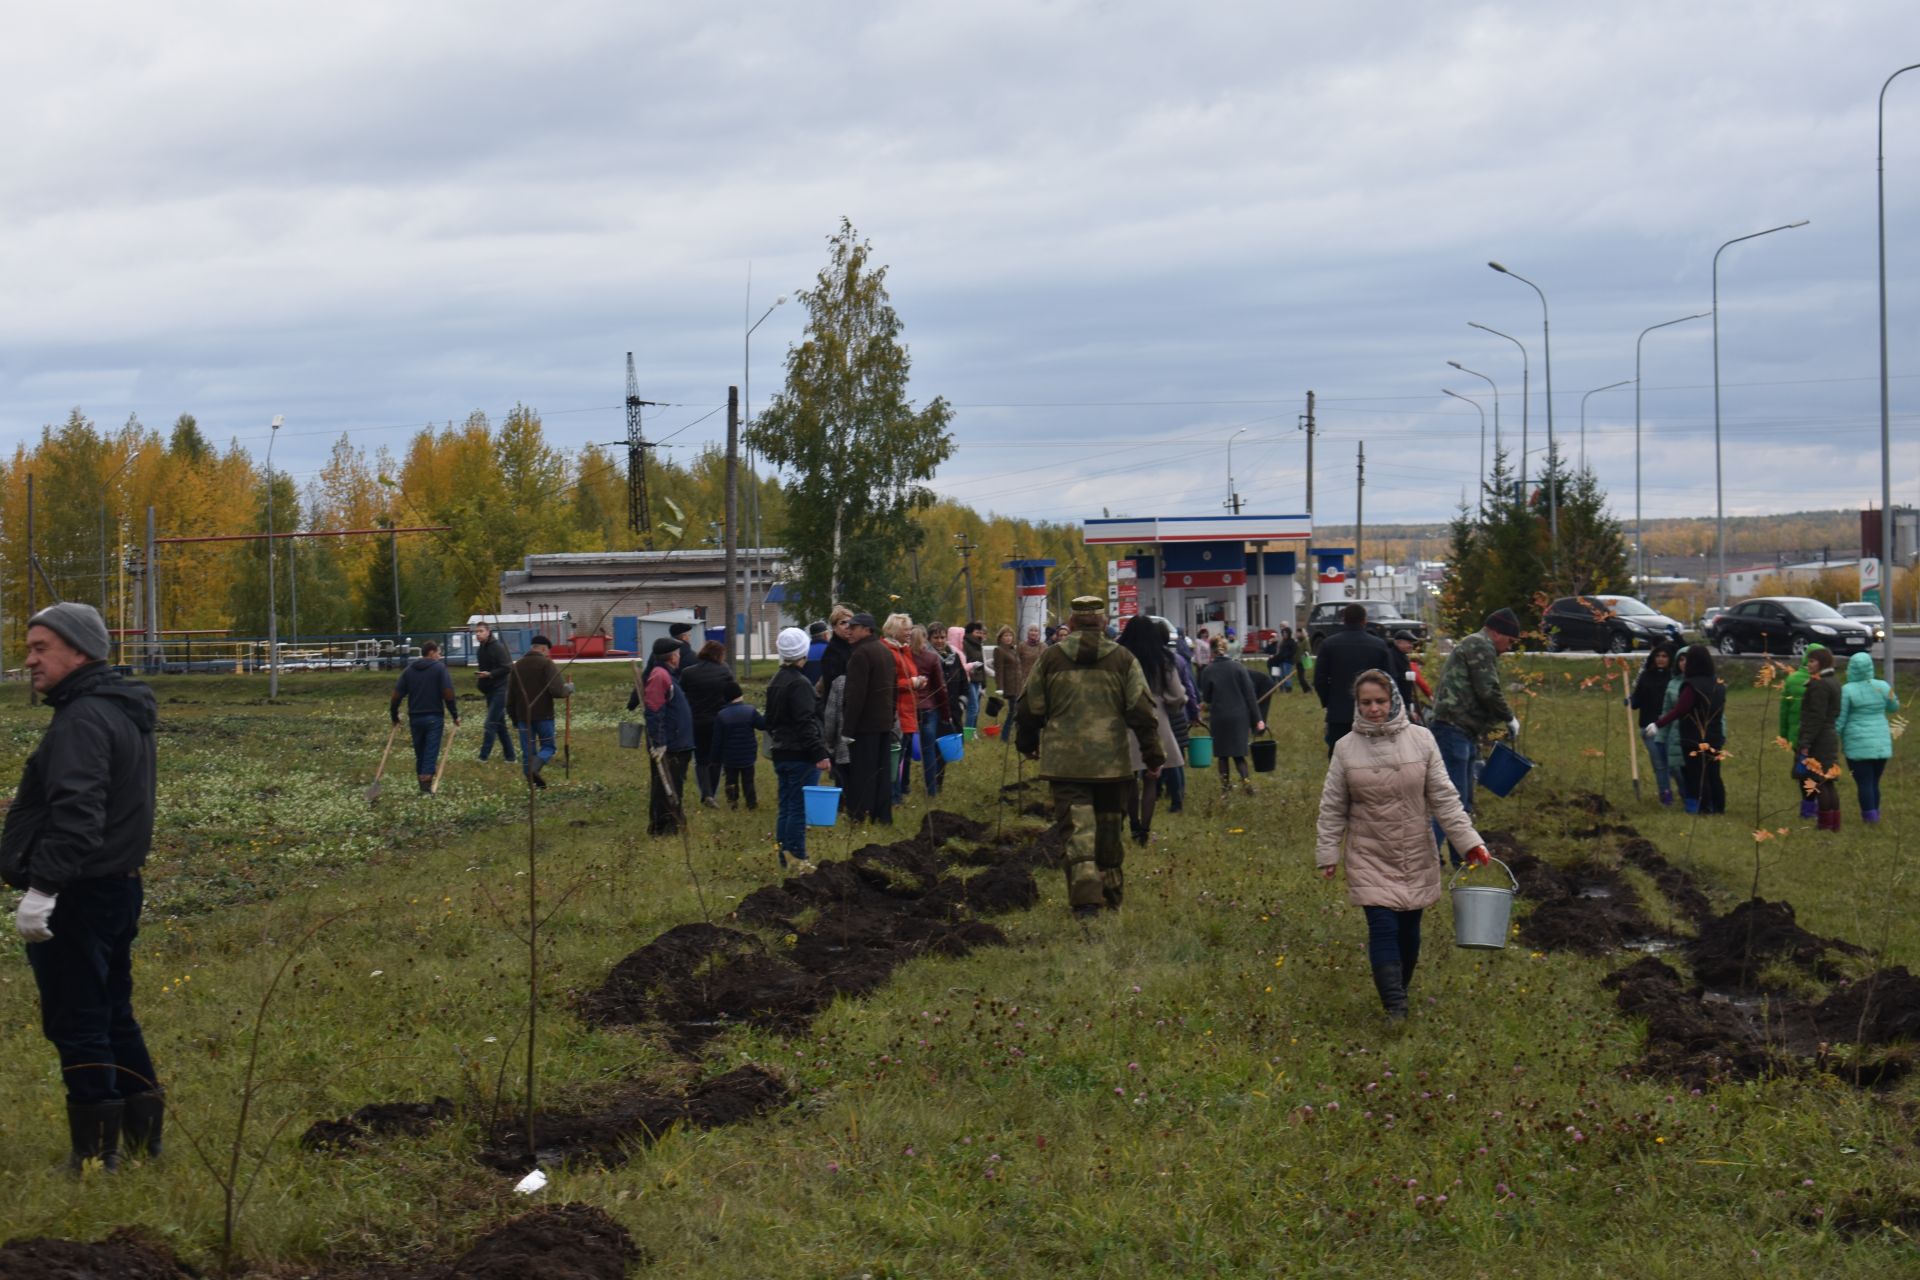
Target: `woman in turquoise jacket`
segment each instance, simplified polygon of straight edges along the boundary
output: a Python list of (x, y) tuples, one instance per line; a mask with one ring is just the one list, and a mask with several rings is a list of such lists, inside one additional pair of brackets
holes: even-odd
[(1874, 660), (1868, 653), (1858, 652), (1849, 661), (1837, 725), (1841, 747), (1857, 787), (1863, 821), (1872, 824), (1880, 820), (1880, 779), (1892, 752), (1892, 736), (1888, 717), (1899, 710), (1899, 703), (1887, 682), (1874, 677)]

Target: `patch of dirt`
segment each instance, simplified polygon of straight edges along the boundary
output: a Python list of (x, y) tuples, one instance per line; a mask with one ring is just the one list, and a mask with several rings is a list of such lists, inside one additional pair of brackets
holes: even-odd
[(359, 1149), (375, 1136), (422, 1136), (454, 1114), (454, 1104), (446, 1097), (437, 1097), (430, 1102), (397, 1102), (369, 1104), (340, 1119), (317, 1121), (302, 1134), (298, 1145), (309, 1151), (347, 1151)]
[[(1542, 950), (1567, 950), (1590, 954), (1600, 954), (1664, 937), (1662, 932), (1644, 910), (1632, 886), (1619, 873), (1605, 867), (1588, 866), (1562, 871), (1549, 870), (1561, 880), (1562, 892), (1537, 903), (1520, 924), (1520, 938), (1529, 945)], [(1536, 882), (1543, 887), (1552, 881), (1546, 873), (1535, 871)]]
[(137, 1228), (118, 1228), (100, 1241), (89, 1243), (40, 1237), (17, 1239), (0, 1246), (0, 1276), (8, 1280), (189, 1280), (201, 1274), (180, 1261), (170, 1248)]
[(1039, 889), (1033, 871), (1014, 862), (1003, 862), (965, 880), (965, 898), (969, 909), (978, 914), (996, 914), (1033, 907), (1039, 899)]
[(1698, 981), (1713, 989), (1751, 989), (1762, 969), (1780, 960), (1791, 963), (1823, 981), (1832, 981), (1840, 976), (1828, 952), (1863, 955), (1863, 949), (1842, 940), (1816, 936), (1797, 926), (1792, 904), (1755, 898), (1701, 924), (1696, 938), (1686, 945), (1686, 956)]
[(1814, 1025), (1828, 1040), (1873, 1044), (1920, 1039), (1920, 982), (1903, 965), (1876, 971), (1865, 978), (1839, 986), (1811, 1011)]
[(991, 836), (991, 825), (943, 810), (935, 810), (926, 814), (921, 824), (920, 837), (936, 847), (950, 840), (959, 839), (977, 843), (988, 840)]
[(1767, 1046), (1755, 1023), (1730, 1001), (1706, 1001), (1683, 985), (1679, 973), (1658, 958), (1649, 956), (1607, 976), (1602, 984), (1616, 991), (1616, 1005), (1627, 1015), (1647, 1020), (1647, 1049), (1638, 1069), (1649, 1074), (1677, 1079), (1693, 1087), (1703, 1088), (1730, 1080), (1746, 1080), (1795, 1070), (1792, 1064), (1777, 1057)]
[(1713, 919), (1714, 913), (1709, 899), (1693, 876), (1670, 863), (1652, 842), (1635, 835), (1621, 844), (1622, 856), (1626, 862), (1653, 878), (1660, 891), (1682, 915), (1697, 927)]
[(631, 1267), (647, 1258), (626, 1229), (599, 1208), (582, 1202), (538, 1207), (489, 1230), (453, 1263), (421, 1273), (420, 1280), (622, 1280)]
[(601, 986), (581, 999), (581, 1013), (590, 1022), (614, 1025), (657, 1023), (667, 1026), (670, 1043), (683, 1052), (694, 1052), (708, 1040), (735, 1025), (746, 1024), (789, 1032), (798, 1030), (830, 1002), (833, 993), (816, 978), (771, 955), (763, 941), (749, 934), (703, 923), (678, 925), (617, 963)]
[(662, 1093), (646, 1086), (623, 1086), (594, 1100), (590, 1105), (539, 1112), (534, 1122), (535, 1152), (529, 1157), (524, 1117), (508, 1121), (478, 1156), (481, 1163), (507, 1175), (524, 1174), (536, 1164), (549, 1169), (578, 1163), (610, 1168), (624, 1163), (633, 1149), (652, 1144), (677, 1125), (705, 1129), (743, 1122), (787, 1104), (792, 1093), (777, 1076), (752, 1063), (705, 1081), (684, 1094)]

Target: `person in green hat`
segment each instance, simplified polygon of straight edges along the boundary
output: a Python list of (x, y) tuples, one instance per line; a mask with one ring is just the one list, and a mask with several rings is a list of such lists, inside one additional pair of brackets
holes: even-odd
[[(1790, 745), (1798, 742), (1804, 698), (1811, 675), (1807, 667), (1806, 658), (1815, 652), (1827, 652), (1826, 646), (1816, 643), (1808, 644), (1800, 666), (1787, 675), (1782, 688), (1779, 710), (1779, 737)], [(1800, 797), (1800, 818), (1815, 819), (1818, 813), (1816, 796), (1803, 792), (1797, 761), (1793, 786)]]
[(1056, 828), (1066, 839), (1064, 864), (1070, 905), (1076, 917), (1086, 919), (1123, 905), (1123, 824), (1129, 783), (1135, 778), (1128, 736), (1136, 743), (1147, 777), (1156, 779), (1166, 757), (1148, 684), (1134, 655), (1106, 636), (1105, 599), (1089, 595), (1073, 598), (1067, 636), (1043, 652), (1027, 677), (1017, 715), (1019, 751), (1040, 763), (1039, 775), (1050, 784)]

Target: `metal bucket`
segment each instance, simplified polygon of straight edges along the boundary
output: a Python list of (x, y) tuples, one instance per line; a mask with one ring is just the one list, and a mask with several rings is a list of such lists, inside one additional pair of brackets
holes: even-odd
[(630, 749), (639, 749), (643, 744), (644, 725), (637, 722), (622, 722), (619, 726), (619, 744), (621, 748)]
[(1461, 885), (1457, 883), (1465, 867), (1458, 869), (1449, 883), (1453, 911), (1456, 945), (1463, 948), (1488, 949), (1505, 949), (1510, 930), (1513, 902), (1519, 887), (1517, 880), (1505, 863), (1496, 858), (1492, 862), (1508, 874), (1512, 887)]

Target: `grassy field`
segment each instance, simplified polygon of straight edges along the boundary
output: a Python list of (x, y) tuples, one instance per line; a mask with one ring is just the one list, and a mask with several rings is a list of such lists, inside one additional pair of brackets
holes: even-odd
[[(1189, 812), (1158, 818), (1159, 843), (1130, 854), (1128, 908), (1087, 933), (1068, 918), (1060, 875), (1045, 871), (1036, 908), (995, 918), (1012, 945), (911, 962), (868, 998), (838, 1001), (800, 1035), (729, 1030), (695, 1064), (652, 1034), (587, 1026), (573, 1006), (619, 959), (675, 924), (715, 918), (775, 877), (771, 771), (763, 764), (759, 813), (696, 810), (690, 847), (645, 836), (644, 754), (615, 747), (625, 671), (577, 668), (572, 775), (536, 799), (543, 1003), (535, 1044), (544, 1099), (585, 1099), (619, 1081), (679, 1084), (752, 1062), (785, 1078), (797, 1100), (768, 1116), (720, 1129), (674, 1132), (616, 1169), (558, 1169), (540, 1200), (587, 1200), (621, 1221), (648, 1255), (643, 1275), (812, 1276), (1908, 1276), (1920, 1266), (1915, 1084), (1875, 1094), (1816, 1073), (1694, 1089), (1632, 1074), (1643, 1036), (1599, 980), (1634, 957), (1454, 950), (1445, 903), (1431, 913), (1414, 1019), (1401, 1031), (1383, 1025), (1366, 971), (1361, 914), (1312, 873), (1312, 829), (1324, 759), (1313, 700), (1280, 696), (1273, 715), (1282, 761), (1253, 797), (1219, 803), (1212, 778), (1192, 777)], [(476, 762), (479, 705), (471, 703), (441, 797), (413, 795), (404, 758), (377, 811), (362, 798), (386, 730), (383, 678), (295, 675), (272, 706), (254, 681), (162, 681), (161, 827), (137, 968), (137, 1003), (178, 1119), (160, 1164), (71, 1181), (54, 1056), (39, 1036), (32, 980), (18, 951), (1, 966), (0, 1239), (43, 1234), (92, 1240), (119, 1224), (146, 1224), (197, 1265), (214, 1265), (224, 1198), (185, 1134), (228, 1159), (262, 993), (310, 929), (265, 1016), (247, 1150), (278, 1132), (238, 1228), (241, 1257), (265, 1275), (446, 1255), (528, 1201), (475, 1159), (499, 1079), (517, 1105), (528, 949), (504, 923), (528, 894), (528, 801), (516, 770)], [(1796, 818), (1785, 753), (1773, 744), (1773, 692), (1733, 667), (1728, 816), (1696, 820), (1631, 795), (1626, 715), (1597, 662), (1511, 667), (1525, 687), (1523, 746), (1542, 768), (1511, 800), (1483, 799), (1482, 826), (1513, 832), (1550, 861), (1618, 863), (1615, 840), (1587, 835), (1565, 796), (1599, 791), (1724, 908), (1759, 890), (1795, 905), (1802, 926), (1866, 944), (1890, 964), (1920, 965), (1920, 889), (1904, 865), (1916, 776), (1909, 739), (1886, 779), (1888, 822), (1864, 829), (1845, 781), (1846, 831), (1822, 838)], [(461, 1114), (423, 1137), (385, 1139), (346, 1155), (305, 1152), (292, 1139), (310, 1123), (376, 1100), (453, 1098)], [(992, 821), (1011, 754), (983, 741), (953, 770), (937, 806)], [(0, 769), (16, 770), (45, 719), (16, 688), (0, 718)], [(815, 856), (845, 856), (846, 827), (814, 835)], [(929, 806), (916, 792), (895, 834), (911, 836)], [(1640, 876), (1651, 915), (1674, 915)]]

